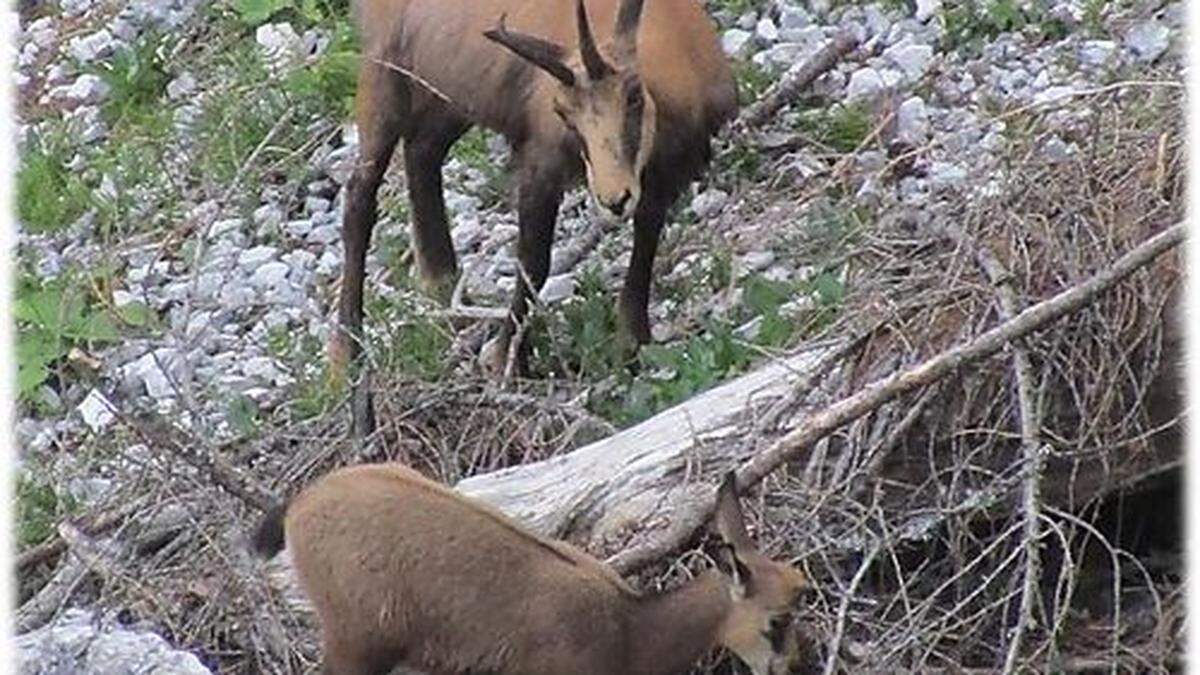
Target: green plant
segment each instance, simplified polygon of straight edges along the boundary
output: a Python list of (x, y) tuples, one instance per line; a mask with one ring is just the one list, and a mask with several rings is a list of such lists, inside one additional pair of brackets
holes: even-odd
[[(441, 320), (435, 318), (419, 294), (405, 288), (389, 296), (377, 295), (369, 297), (366, 302), (367, 324), (378, 328), (380, 332), (371, 336), (370, 345), (373, 360), (383, 372), (396, 373), (421, 380), (434, 380), (444, 372), (446, 364), (445, 358), (454, 332)], [(402, 276), (402, 286), (408, 287), (407, 277)]]
[(55, 130), (33, 136), (23, 147), (17, 177), (17, 212), (23, 227), (30, 232), (41, 233), (61, 230), (77, 220), (92, 204), (90, 190), (76, 172), (65, 167), (72, 152), (62, 133)]
[(26, 401), (50, 376), (52, 366), (65, 356), (72, 346), (117, 341), (120, 337), (117, 324), (110, 312), (98, 307), (84, 286), (65, 276), (43, 283), (31, 276), (24, 276), (18, 281), (13, 313), (17, 323), (18, 398)]
[(492, 159), (488, 147), (495, 134), (477, 125), (466, 132), (451, 148), (449, 155), (483, 174), (485, 181), (478, 194), (485, 209), (501, 202), (508, 189), (509, 174)]
[(712, 10), (717, 11), (725, 11), (737, 16), (756, 10), (761, 3), (761, 0), (712, 0)]
[(871, 117), (869, 112), (864, 106), (855, 104), (836, 104), (832, 106), (807, 110), (798, 115), (795, 125), (797, 129), (812, 136), (820, 142), (839, 152), (851, 152), (858, 148), (871, 130)]
[(723, 174), (749, 181), (756, 181), (760, 176), (760, 170), (762, 166), (762, 157), (756, 148), (748, 142), (739, 140), (734, 142), (725, 152), (719, 155), (716, 163), (718, 171)]
[(334, 22), (329, 45), (316, 60), (292, 71), (286, 78), (285, 87), (290, 94), (315, 104), (317, 114), (340, 119), (348, 116), (353, 106), (360, 55), (358, 36), (351, 24), (344, 19)]
[(162, 109), (158, 104), (166, 89), (169, 77), (160, 48), (161, 40), (152, 35), (143, 37), (132, 46), (120, 49), (111, 60), (100, 67), (99, 75), (111, 89), (101, 108), (105, 120), (111, 125), (132, 122), (136, 123), (147, 117), (152, 117), (160, 113)]
[(16, 487), (17, 525), (17, 541), (19, 549), (25, 550), (46, 540), (54, 533), (56, 525), (59, 519), (74, 512), (77, 508), (74, 500), (68, 495), (60, 497), (49, 483), (31, 477), (29, 470), (18, 474)]
[(575, 294), (563, 303), (561, 313), (564, 325), (562, 341), (551, 345), (537, 340), (554, 340), (556, 336), (536, 325), (530, 332), (536, 352), (552, 353), (553, 348), (565, 349), (566, 366), (583, 379), (598, 379), (621, 369), (624, 364), (624, 355), (618, 340), (617, 315), (613, 300), (598, 267), (588, 267), (578, 276)]
[(748, 59), (742, 59), (733, 62), (733, 70), (737, 87), (738, 97), (740, 105), (747, 105), (757, 100), (774, 84), (775, 76), (768, 70)]

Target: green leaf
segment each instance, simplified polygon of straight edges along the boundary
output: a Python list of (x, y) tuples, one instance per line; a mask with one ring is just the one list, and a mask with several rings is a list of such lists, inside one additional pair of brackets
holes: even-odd
[(123, 323), (136, 328), (145, 328), (153, 323), (156, 316), (148, 307), (145, 303), (138, 301), (134, 301), (115, 309), (117, 316)]
[(836, 306), (840, 304), (844, 296), (844, 286), (840, 280), (830, 272), (823, 272), (813, 280), (813, 285), (819, 300), (822, 305), (827, 306)]
[(16, 348), (18, 367), (18, 396), (27, 400), (50, 375), (49, 365), (65, 354), (65, 347), (51, 334), (41, 330), (24, 330), (19, 332)]
[(293, 6), (292, 0), (234, 0), (233, 6), (240, 16), (243, 22), (253, 27), (266, 22), (275, 14), (283, 9)]
[(748, 279), (745, 286), (744, 303), (756, 314), (766, 314), (774, 312), (789, 299), (794, 292), (792, 285), (782, 281), (772, 281), (756, 275)]

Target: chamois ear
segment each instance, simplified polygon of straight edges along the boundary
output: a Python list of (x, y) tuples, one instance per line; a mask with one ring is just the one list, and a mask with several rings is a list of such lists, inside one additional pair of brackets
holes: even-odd
[(576, 0), (576, 13), (579, 44), (582, 60), (589, 78), (594, 81), (599, 80), (615, 71), (604, 61), (597, 48), (593, 38), (583, 0)]
[(714, 519), (715, 529), (720, 536), (737, 551), (754, 550), (754, 545), (746, 530), (736, 488), (736, 475), (735, 471), (730, 471), (725, 476), (717, 494)]
[(636, 57), (636, 40), (642, 12), (644, 0), (622, 0), (619, 8), (614, 31), (614, 48), (626, 58), (631, 60)]
[(564, 51), (562, 47), (554, 43), (527, 34), (512, 32), (507, 29), (505, 24), (506, 14), (501, 14), (497, 27), (484, 32), (484, 37), (505, 47), (522, 58), (545, 71), (568, 87), (575, 87), (575, 74), (563, 63)]
[(726, 543), (719, 545), (716, 560), (717, 566), (726, 576), (730, 577), (733, 587), (744, 595), (747, 587), (751, 581), (751, 573), (749, 569), (740, 559), (735, 547)]

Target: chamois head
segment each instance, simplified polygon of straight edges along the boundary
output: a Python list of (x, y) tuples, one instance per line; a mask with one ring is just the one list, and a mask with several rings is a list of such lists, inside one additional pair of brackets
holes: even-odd
[(794, 566), (773, 560), (759, 552), (747, 533), (736, 491), (734, 472), (730, 472), (725, 478), (718, 492), (714, 522), (716, 531), (724, 541), (722, 548), (722, 566), (731, 580), (729, 588), (732, 601), (732, 609), (722, 628), (720, 642), (748, 665), (755, 675), (781, 675), (799, 670), (801, 663), (801, 648), (793, 622), (793, 615), (808, 585), (805, 575)]
[(641, 173), (654, 144), (656, 108), (639, 76), (636, 42), (643, 0), (621, 0), (612, 41), (602, 49), (594, 41), (583, 0), (576, 0), (578, 50), (570, 54), (560, 45), (532, 36), (507, 30), (502, 15), (497, 28), (483, 34), (551, 75), (559, 83), (552, 102), (554, 111), (562, 121), (567, 137), (578, 145), (585, 166), (589, 190), (600, 205), (618, 217), (624, 217), (632, 213), (641, 195)]

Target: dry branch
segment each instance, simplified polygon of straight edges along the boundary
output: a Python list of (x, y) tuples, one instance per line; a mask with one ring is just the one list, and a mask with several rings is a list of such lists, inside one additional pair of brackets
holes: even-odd
[(744, 109), (737, 122), (731, 127), (729, 135), (734, 135), (748, 129), (760, 126), (766, 122), (782, 108), (794, 102), (809, 85), (835, 65), (858, 45), (857, 39), (847, 31), (837, 35), (824, 47), (806, 61), (792, 68), (756, 102)]
[[(707, 518), (712, 486), (687, 479), (706, 463), (716, 466), (737, 460), (738, 445), (722, 446), (721, 438), (737, 431), (733, 421), (744, 419), (755, 395), (781, 395), (787, 379), (820, 361), (820, 356), (809, 353), (762, 369), (695, 398), (630, 429), (566, 455), (463, 480), (456, 489), (489, 502), (542, 533), (558, 536), (585, 534), (595, 545), (629, 527), (650, 523), (663, 528), (608, 560), (621, 574), (635, 571), (678, 548)], [(808, 417), (803, 424), (745, 463), (738, 473), (739, 489), (747, 489), (830, 433), (903, 394), (935, 382), (1082, 307), (1183, 240), (1185, 227), (1178, 223), (1134, 248), (1107, 268), (1075, 286), (1033, 306), (968, 343), (936, 355), (917, 366), (888, 377)]]

